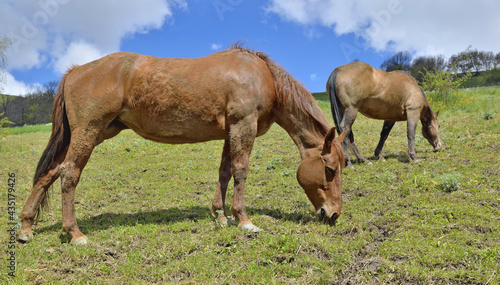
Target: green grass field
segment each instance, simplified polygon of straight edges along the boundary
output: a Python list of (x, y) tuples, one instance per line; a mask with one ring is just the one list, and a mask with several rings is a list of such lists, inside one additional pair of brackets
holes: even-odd
[[(89, 237), (89, 245), (77, 247), (68, 245), (68, 236), (61, 233), (61, 199), (59, 181), (52, 189), (51, 210), (45, 213), (37, 226), (34, 240), (26, 244), (17, 244), (15, 277), (9, 277), (9, 252), (8, 173), (15, 173), (16, 218), (29, 194), (35, 167), (50, 135), (50, 126), (0, 132), (0, 189), (1, 193), (0, 210), (1, 229), (0, 234), (0, 284), (500, 284), (500, 241), (500, 88), (462, 90), (461, 98), (450, 102), (430, 101), (440, 108), (441, 137), (445, 147), (437, 154), (417, 130), (416, 147), (420, 162), (411, 164), (407, 157), (406, 123), (397, 123), (387, 141), (384, 151), (386, 159), (371, 166), (360, 164), (343, 172), (343, 212), (335, 228), (316, 222), (310, 203), (294, 177), (300, 161), (298, 150), (283, 129), (276, 125), (265, 135), (256, 139), (245, 194), (248, 213), (254, 224), (266, 230), (258, 234), (248, 234), (235, 227), (222, 228), (212, 219), (209, 208), (217, 183), (222, 141), (188, 145), (162, 145), (145, 140), (128, 130), (96, 147), (77, 188), (76, 207), (80, 229)], [(383, 123), (359, 115), (354, 127), (358, 147), (371, 160)], [(329, 102), (324, 94), (316, 94), (319, 104), (332, 124)], [(228, 208), (232, 199), (231, 187), (228, 192)]]

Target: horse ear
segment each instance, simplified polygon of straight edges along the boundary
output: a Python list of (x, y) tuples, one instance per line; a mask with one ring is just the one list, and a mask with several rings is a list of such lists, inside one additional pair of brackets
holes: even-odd
[(327, 133), (325, 137), (324, 145), (324, 149), (330, 149), (332, 143), (335, 138), (336, 127), (332, 127)]
[(437, 118), (439, 114), (439, 110), (440, 111), (439, 109), (435, 114), (436, 119)]
[(344, 140), (346, 132), (345, 131), (341, 133), (336, 139), (339, 143), (340, 145)]

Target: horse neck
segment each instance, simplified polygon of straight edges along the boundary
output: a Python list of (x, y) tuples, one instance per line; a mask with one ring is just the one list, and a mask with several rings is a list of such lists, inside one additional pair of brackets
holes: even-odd
[(426, 100), (420, 116), (420, 120), (423, 126), (425, 127), (429, 125), (433, 118), (433, 112), (432, 112), (430, 104)]
[(283, 105), (276, 110), (276, 121), (280, 126), (286, 130), (298, 148), (302, 159), (316, 155), (321, 152), (328, 125), (326, 119), (320, 110), (312, 110), (320, 112), (314, 112), (323, 116), (324, 122), (320, 121), (312, 115), (304, 113), (295, 104), (286, 104), (288, 105)]

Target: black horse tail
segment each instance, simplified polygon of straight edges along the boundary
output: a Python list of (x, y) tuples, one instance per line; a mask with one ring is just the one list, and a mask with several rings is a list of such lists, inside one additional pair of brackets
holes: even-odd
[(331, 110), (335, 125), (337, 129), (339, 135), (342, 131), (340, 127), (343, 117), (343, 113), (341, 109), (340, 101), (336, 95), (335, 84), (338, 70), (336, 68), (331, 74), (327, 82), (326, 89), (329, 96), (330, 101), (331, 105)]

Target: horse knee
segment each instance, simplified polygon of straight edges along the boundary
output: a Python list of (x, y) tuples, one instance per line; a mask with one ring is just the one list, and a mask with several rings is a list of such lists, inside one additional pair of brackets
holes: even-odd
[(75, 163), (70, 163), (66, 162), (61, 165), (60, 171), (60, 175), (62, 184), (62, 191), (66, 191), (69, 187), (74, 187), (78, 183), (80, 176), (80, 170), (76, 167)]
[(248, 169), (248, 165), (243, 163), (236, 163), (235, 165), (234, 163), (231, 169), (232, 175), (236, 181), (241, 179), (245, 180), (247, 177)]

